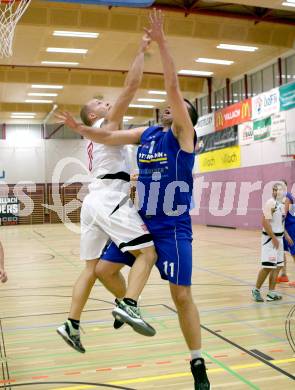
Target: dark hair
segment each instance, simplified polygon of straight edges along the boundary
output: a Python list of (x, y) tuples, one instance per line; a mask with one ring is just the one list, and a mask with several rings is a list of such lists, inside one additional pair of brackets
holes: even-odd
[(193, 105), (188, 99), (184, 99), (184, 100), (188, 105), (189, 106), (188, 109), (189, 114), (193, 125), (194, 127), (197, 123), (198, 119), (198, 114), (195, 107)]
[(89, 109), (87, 105), (85, 105), (81, 108), (80, 115), (81, 119), (83, 123), (87, 126), (91, 126), (92, 124), (91, 120), (90, 120), (88, 115), (89, 113)]

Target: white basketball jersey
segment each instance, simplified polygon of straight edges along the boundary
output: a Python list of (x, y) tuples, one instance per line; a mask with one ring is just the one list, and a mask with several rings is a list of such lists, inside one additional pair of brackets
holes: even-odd
[[(129, 173), (127, 166), (126, 159), (125, 146), (110, 146), (97, 143), (90, 141), (87, 147), (89, 170), (93, 178), (96, 178), (102, 175), (108, 174), (108, 173), (112, 174), (123, 171)], [(104, 120), (104, 117), (94, 123), (92, 126), (99, 129)]]
[(267, 219), (270, 219), (266, 216), (269, 215), (270, 217), (270, 210), (275, 210), (273, 211), (272, 212), (272, 216), (271, 220), (270, 221), (271, 226), (274, 233), (280, 233), (284, 232), (284, 227), (285, 211), (284, 204), (272, 198), (268, 201), (267, 202), (264, 209), (264, 213)]

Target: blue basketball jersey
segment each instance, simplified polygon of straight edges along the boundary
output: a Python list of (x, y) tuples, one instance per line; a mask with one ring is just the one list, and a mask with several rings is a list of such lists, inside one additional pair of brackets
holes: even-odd
[(192, 171), (195, 159), (195, 153), (189, 153), (182, 150), (178, 142), (171, 129), (164, 132), (162, 126), (152, 126), (145, 130), (141, 138), (141, 143), (138, 149), (137, 159), (139, 170), (139, 174), (137, 190), (140, 202), (140, 212), (142, 215), (167, 216), (175, 217), (184, 216), (188, 216), (191, 203), (193, 187), (193, 180)]
[(287, 228), (292, 225), (295, 225), (295, 200), (292, 194), (288, 192), (286, 194), (286, 198), (288, 198), (289, 199), (291, 204), (289, 210), (289, 211), (286, 216), (285, 220), (285, 224), (286, 228)]

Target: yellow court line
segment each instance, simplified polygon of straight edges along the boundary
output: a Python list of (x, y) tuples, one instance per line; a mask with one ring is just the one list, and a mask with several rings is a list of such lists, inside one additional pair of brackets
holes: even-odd
[[(191, 376), (191, 373), (188, 372), (184, 373), (179, 373), (163, 375), (146, 377), (131, 379), (129, 380), (108, 382), (108, 384), (115, 385), (121, 385), (139, 383), (143, 383), (147, 382), (171, 379), (179, 378), (184, 377)], [(242, 365), (237, 365), (228, 367), (233, 370), (245, 369), (250, 368), (260, 367), (265, 364), (261, 362), (257, 363), (254, 363)], [(295, 358), (288, 358), (290, 359), (272, 360), (271, 363), (274, 364), (295, 362)], [(226, 371), (222, 368), (217, 368), (213, 369), (207, 369), (207, 374), (214, 373)]]
[(52, 389), (55, 390), (77, 390), (92, 389), (97, 388), (97, 386), (87, 385), (80, 385), (76, 386), (67, 387)]
[[(155, 376), (151, 376), (125, 380), (108, 382), (107, 384), (114, 385), (124, 385), (129, 384), (150, 382), (155, 381), (172, 379), (191, 376), (191, 373), (187, 372), (182, 373), (178, 373), (170, 374)], [(236, 365), (230, 366), (230, 369), (235, 370), (254, 368), (264, 366), (264, 363), (260, 362), (248, 364), (240, 365)], [(76, 386), (58, 388), (53, 390), (76, 390), (93, 389), (97, 386), (87, 385), (80, 385)], [(272, 360), (271, 363), (274, 364), (288, 363), (295, 362), (295, 358), (287, 358), (289, 359)], [(213, 373), (217, 373), (225, 371), (223, 368), (216, 368), (212, 369), (208, 369), (207, 372), (208, 374)]]

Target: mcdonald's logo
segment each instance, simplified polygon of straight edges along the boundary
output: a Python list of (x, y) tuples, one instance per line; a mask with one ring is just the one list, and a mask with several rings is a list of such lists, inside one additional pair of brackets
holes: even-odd
[(217, 112), (216, 115), (216, 128), (222, 128), (224, 124), (224, 117), (222, 112)]
[(248, 100), (242, 103), (241, 115), (241, 119), (243, 120), (247, 118), (247, 119), (251, 119), (251, 114), (250, 101)]

